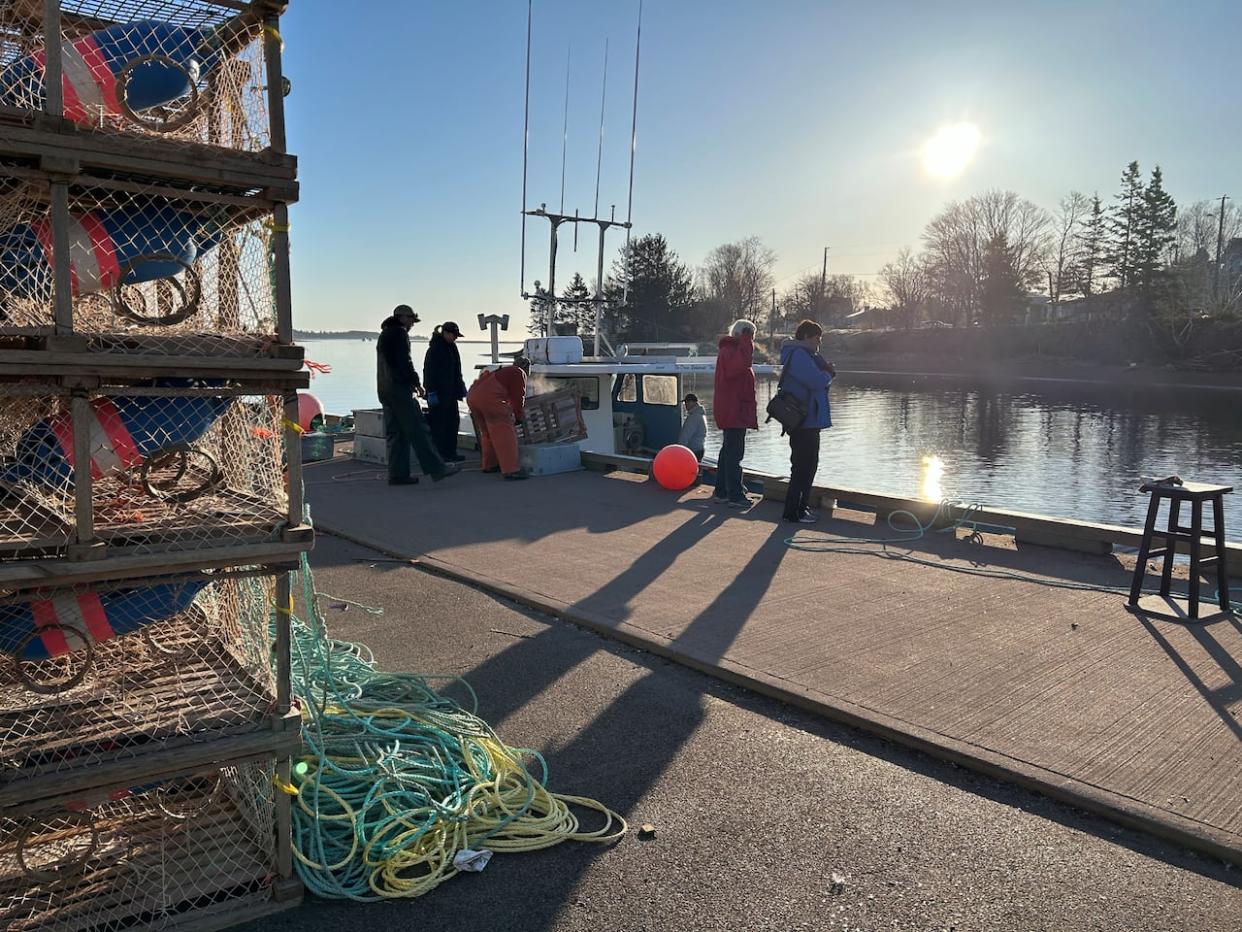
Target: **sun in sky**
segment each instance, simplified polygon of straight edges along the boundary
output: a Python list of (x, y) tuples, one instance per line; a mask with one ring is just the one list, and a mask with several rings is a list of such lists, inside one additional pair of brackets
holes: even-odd
[(952, 178), (960, 175), (975, 157), (981, 140), (981, 132), (975, 124), (967, 121), (941, 127), (922, 147), (922, 158), (924, 169), (931, 175), (942, 178)]

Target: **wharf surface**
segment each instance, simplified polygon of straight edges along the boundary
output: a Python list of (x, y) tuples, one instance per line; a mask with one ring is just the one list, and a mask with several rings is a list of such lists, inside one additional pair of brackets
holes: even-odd
[[(576, 473), (512, 484), (471, 469), (443, 483), (390, 488), (378, 468), (338, 459), (306, 468), (304, 484), (318, 528), (419, 564), (724, 679), (1242, 865), (1242, 622), (1232, 616), (1192, 625), (1133, 615), (1116, 592), (1057, 588), (1064, 584), (1125, 588), (1132, 568), (1123, 557), (1078, 554), (988, 537), (978, 543), (939, 533), (899, 547), (850, 546), (848, 552), (808, 553), (785, 545), (792, 533), (811, 540), (825, 532), (857, 538), (893, 536), (865, 513), (839, 511), (814, 526), (780, 523), (779, 503), (763, 502), (744, 512), (711, 503), (707, 487), (671, 494), (635, 475)], [(1025, 579), (980, 578), (978, 570), (1020, 573)]]

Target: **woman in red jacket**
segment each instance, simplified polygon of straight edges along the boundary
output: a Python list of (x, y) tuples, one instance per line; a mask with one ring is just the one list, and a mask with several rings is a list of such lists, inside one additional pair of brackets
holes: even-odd
[(523, 418), (526, 387), (526, 369), (519, 364), (483, 371), (467, 393), (466, 401), (475, 423), (482, 456), (482, 471), (488, 473), (502, 471), (506, 480), (528, 479), (528, 473), (520, 467), (517, 436), (515, 426)]
[(713, 403), (714, 418), (723, 435), (722, 445), (718, 458), (714, 499), (719, 502), (727, 501), (731, 507), (747, 507), (751, 503), (744, 490), (741, 464), (744, 455), (746, 430), (758, 430), (755, 378), (752, 366), (756, 325), (748, 320), (738, 320), (731, 326), (730, 334), (719, 339)]

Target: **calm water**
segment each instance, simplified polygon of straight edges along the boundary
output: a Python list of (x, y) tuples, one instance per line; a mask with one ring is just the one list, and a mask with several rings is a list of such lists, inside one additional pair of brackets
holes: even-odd
[[(1242, 393), (1185, 389), (1104, 388), (1090, 385), (1042, 384), (1035, 390), (998, 389), (965, 381), (894, 376), (859, 376), (842, 373), (830, 390), (834, 427), (823, 433), (819, 481), (836, 485), (938, 499), (948, 497), (1043, 514), (1128, 525), (1142, 524), (1146, 498), (1136, 492), (1141, 477), (1170, 475), (1235, 485), (1240, 493), (1225, 500), (1230, 539), (1242, 540)], [(311, 390), (335, 413), (374, 405), (374, 343), (347, 341), (307, 341), (307, 357), (334, 365), (333, 374), (316, 377)], [(777, 474), (788, 471), (787, 440), (770, 426), (748, 434), (746, 466)], [(720, 439), (711, 424), (711, 377), (700, 375), (690, 389), (697, 392), (709, 411), (708, 458), (714, 458)], [(463, 362), (482, 362), (487, 345), (462, 342)], [(773, 386), (760, 386), (761, 409)], [(416, 363), (420, 363), (424, 344), (415, 345)]]

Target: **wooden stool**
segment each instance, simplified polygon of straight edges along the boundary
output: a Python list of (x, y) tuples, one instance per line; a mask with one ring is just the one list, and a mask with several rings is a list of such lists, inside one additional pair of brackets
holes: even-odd
[[(1200, 572), (1203, 567), (1215, 565), (1219, 591), (1219, 604), (1222, 612), (1230, 612), (1230, 596), (1228, 583), (1223, 504), (1223, 495), (1232, 491), (1232, 487), (1189, 482), (1179, 484), (1164, 481), (1141, 485), (1140, 491), (1151, 495), (1129, 599), (1129, 608), (1198, 621), (1200, 594)], [(1190, 563), (1188, 597), (1184, 614), (1181, 608), (1182, 600), (1170, 597), (1171, 575), (1178, 540), (1188, 544)], [(1147, 561), (1163, 556), (1159, 598), (1141, 599)], [(1204, 533), (1202, 518), (1203, 504), (1210, 499), (1212, 504), (1215, 556), (1205, 558), (1201, 557), (1201, 539)], [(1156, 526), (1161, 500), (1169, 500), (1167, 530), (1158, 530)], [(1191, 507), (1191, 527), (1186, 528), (1179, 525), (1181, 502), (1189, 502)], [(1152, 550), (1152, 537), (1164, 538), (1164, 546)], [(1146, 601), (1152, 608), (1139, 604)]]

